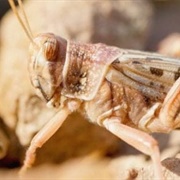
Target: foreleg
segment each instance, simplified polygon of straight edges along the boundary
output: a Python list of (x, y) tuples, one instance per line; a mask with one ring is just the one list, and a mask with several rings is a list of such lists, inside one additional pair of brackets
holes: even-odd
[(36, 156), (36, 152), (37, 148), (40, 148), (45, 142), (49, 140), (61, 126), (66, 119), (69, 114), (76, 110), (79, 106), (80, 105), (76, 102), (74, 101), (67, 103), (67, 106), (66, 106), (56, 113), (54, 117), (36, 134), (32, 140), (30, 145), (26, 153), (26, 154), (23, 166), (20, 171), (20, 175), (22, 175), (27, 169), (27, 168), (31, 167), (35, 160)]

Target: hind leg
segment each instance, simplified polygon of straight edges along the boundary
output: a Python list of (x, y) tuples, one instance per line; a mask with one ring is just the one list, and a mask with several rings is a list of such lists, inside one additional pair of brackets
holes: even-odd
[(174, 129), (179, 128), (180, 128), (180, 77), (174, 84), (168, 93), (163, 103), (159, 116), (160, 121), (168, 128)]
[(138, 127), (146, 131), (153, 132), (155, 132), (168, 133), (174, 129), (179, 128), (180, 128), (180, 77), (174, 84), (170, 90), (169, 91), (163, 103), (159, 103), (159, 102), (153, 105), (145, 115), (141, 118), (139, 122)]

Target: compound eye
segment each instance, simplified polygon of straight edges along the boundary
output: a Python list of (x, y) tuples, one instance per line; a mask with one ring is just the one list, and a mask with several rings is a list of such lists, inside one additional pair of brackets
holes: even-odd
[(49, 38), (45, 41), (44, 46), (44, 54), (48, 62), (49, 61), (56, 61), (57, 55), (58, 55), (59, 45), (57, 40), (55, 39), (57, 38)]

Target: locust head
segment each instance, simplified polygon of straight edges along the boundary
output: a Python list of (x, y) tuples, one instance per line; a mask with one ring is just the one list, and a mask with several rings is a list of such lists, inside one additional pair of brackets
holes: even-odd
[(60, 88), (62, 80), (62, 72), (65, 60), (67, 41), (50, 33), (42, 34), (39, 35), (35, 37), (33, 35), (25, 12), (21, 0), (17, 1), (19, 6), (22, 13), (22, 18), (16, 7), (14, 0), (8, 0), (10, 5), (18, 20), (24, 31), (31, 43), (30, 46), (30, 57), (29, 68), (30, 78), (33, 86), (37, 89), (39, 93), (47, 102), (51, 102), (55, 95), (57, 96), (57, 91), (60, 92)]
[(50, 33), (45, 33), (47, 34), (41, 34), (34, 38), (32, 43), (30, 45), (30, 49), (29, 47), (30, 53), (29, 72), (32, 85), (33, 85), (41, 96), (48, 102), (52, 99), (55, 94), (60, 91), (62, 80), (62, 72), (65, 60), (67, 41)]

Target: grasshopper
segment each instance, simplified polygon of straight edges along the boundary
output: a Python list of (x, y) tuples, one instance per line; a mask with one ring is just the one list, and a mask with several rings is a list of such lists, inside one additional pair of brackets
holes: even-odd
[(48, 106), (58, 108), (58, 112), (54, 116), (33, 138), (25, 156), (24, 164), (21, 170), (22, 173), (34, 163), (37, 149), (41, 147), (61, 126), (69, 114), (78, 110), (86, 115), (92, 123), (95, 123), (105, 128), (109, 131), (135, 148), (151, 157), (153, 162), (155, 178), (163, 179), (158, 142), (148, 133), (157, 132), (167, 133), (180, 127), (180, 61), (177, 59), (170, 58), (154, 53), (123, 49), (118, 48), (99, 43), (95, 44), (78, 43), (64, 39), (62, 37), (49, 33), (40, 34), (35, 37), (32, 34), (22, 4), (21, 0), (17, 0), (25, 19), (24, 23), (18, 12), (13, 0), (8, 0), (19, 21), (30, 41), (30, 50), (29, 71), (31, 82), (39, 94), (46, 102)]

